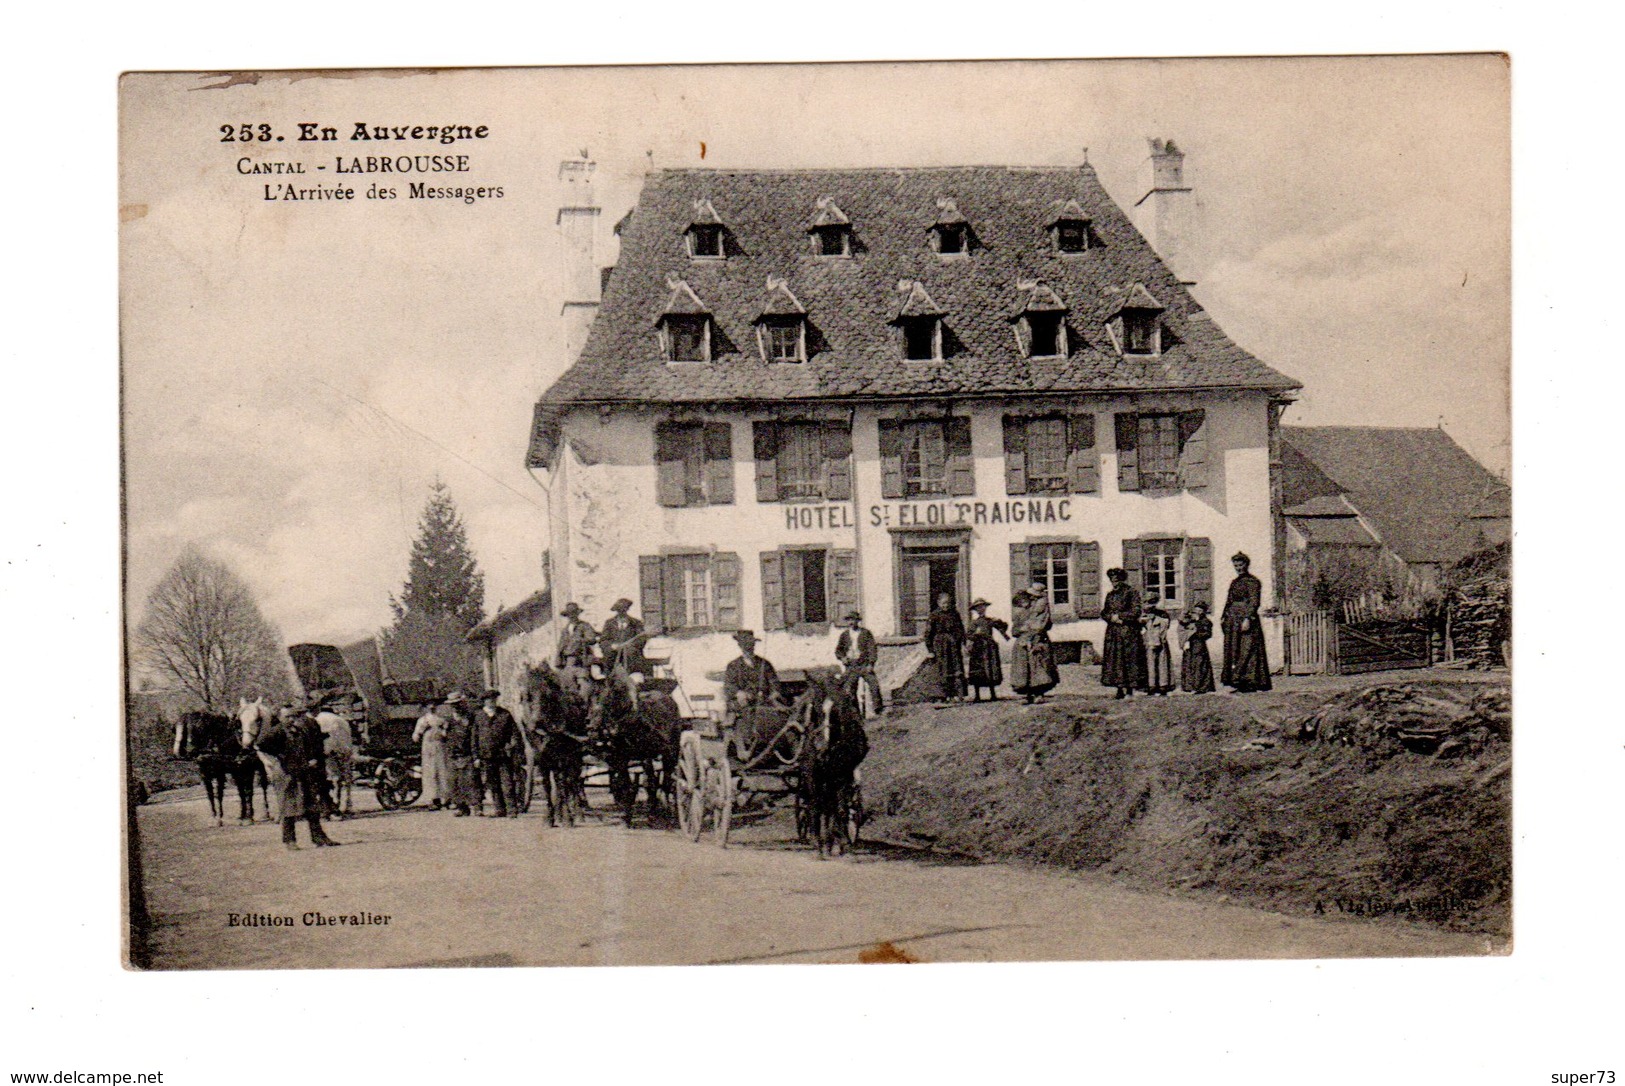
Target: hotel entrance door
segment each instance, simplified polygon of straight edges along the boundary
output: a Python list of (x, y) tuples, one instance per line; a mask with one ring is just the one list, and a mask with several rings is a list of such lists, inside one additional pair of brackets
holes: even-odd
[[(955, 610), (962, 611), (968, 601), (966, 543), (951, 538), (947, 539), (898, 539), (896, 547), (898, 616), (898, 634), (905, 636), (923, 636), (928, 617), (939, 595), (946, 594), (952, 599)], [(938, 538), (945, 533), (930, 533)]]

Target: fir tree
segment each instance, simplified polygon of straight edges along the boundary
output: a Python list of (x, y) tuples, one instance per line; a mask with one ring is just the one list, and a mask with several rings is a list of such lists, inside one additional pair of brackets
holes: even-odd
[(411, 550), (407, 579), (398, 598), (392, 596), (390, 602), (398, 628), (408, 615), (452, 618), (466, 631), (484, 620), (484, 579), (469, 548), (465, 528), (447, 487), (438, 479), (433, 485), (419, 524), (419, 532)]

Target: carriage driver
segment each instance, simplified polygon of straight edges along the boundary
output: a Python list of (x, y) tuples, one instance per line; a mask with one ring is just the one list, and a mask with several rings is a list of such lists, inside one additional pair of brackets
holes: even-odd
[(873, 634), (862, 625), (861, 614), (852, 610), (843, 617), (844, 628), (839, 637), (836, 648), (837, 659), (846, 669), (846, 677), (849, 682), (862, 682), (869, 692), (872, 711), (879, 714), (885, 707), (875, 668), (878, 660), (878, 646)]
[(556, 657), (556, 664), (566, 682), (574, 686), (584, 698), (590, 698), (592, 691), (591, 667), (595, 657), (594, 647), (600, 638), (591, 625), (580, 618), (582, 611), (578, 603), (570, 602), (559, 612), (566, 621), (560, 635)]
[(756, 637), (751, 630), (741, 630), (734, 635), (742, 654), (727, 665), (724, 675), (724, 692), (727, 725), (737, 730), (744, 749), (752, 749), (759, 737), (756, 733), (756, 708), (770, 705), (779, 706), (786, 704), (775, 668), (770, 662), (755, 653)]

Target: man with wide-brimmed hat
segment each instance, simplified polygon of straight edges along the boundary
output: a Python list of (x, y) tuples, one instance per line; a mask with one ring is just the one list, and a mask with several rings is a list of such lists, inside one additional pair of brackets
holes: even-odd
[(481, 706), (474, 714), (475, 749), (474, 764), (483, 808), (483, 792), (488, 791), (492, 797), (496, 817), (519, 817), (517, 797), (514, 793), (514, 745), (521, 742), (517, 724), (511, 713), (499, 704), (500, 692), (492, 688), (482, 695)]
[(312, 717), (289, 704), (278, 711), (276, 718), (259, 736), (256, 749), (278, 760), (285, 773), (280, 800), (283, 844), (291, 850), (298, 849), (294, 828), (301, 817), (308, 825), (312, 844), (320, 848), (338, 844), (327, 836), (321, 824), (320, 790), (316, 778), (325, 759), (321, 730)]
[(844, 628), (837, 641), (836, 656), (845, 669), (845, 678), (854, 693), (859, 682), (868, 691), (871, 714), (884, 712), (883, 694), (876, 673), (878, 647), (874, 635), (862, 625), (861, 614), (855, 610), (844, 614), (842, 621)]
[(774, 665), (755, 653), (756, 638), (752, 630), (740, 630), (734, 636), (742, 654), (727, 665), (724, 674), (724, 695), (728, 724), (739, 732), (742, 748), (748, 750), (753, 746), (756, 736), (756, 711), (769, 706), (783, 706), (784, 697)]
[(562, 677), (584, 696), (591, 696), (591, 669), (596, 657), (595, 647), (600, 637), (592, 626), (581, 618), (582, 608), (573, 601), (566, 604), (560, 613), (565, 623), (560, 633), (556, 655), (556, 664)]
[(634, 601), (623, 597), (615, 601), (611, 606), (612, 615), (605, 622), (600, 635), (600, 642), (606, 663), (612, 673), (618, 671), (628, 674), (642, 671), (642, 646), (640, 639), (646, 630), (643, 622), (629, 614)]

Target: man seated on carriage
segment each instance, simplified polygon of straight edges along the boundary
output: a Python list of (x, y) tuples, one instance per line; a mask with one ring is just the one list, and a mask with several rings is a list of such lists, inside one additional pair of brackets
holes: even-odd
[(635, 704), (638, 700), (640, 679), (648, 674), (648, 664), (642, 653), (648, 639), (643, 622), (628, 615), (634, 601), (623, 597), (611, 605), (612, 615), (605, 623), (599, 636), (606, 670), (610, 678), (622, 683)]
[(742, 654), (728, 664), (724, 673), (724, 698), (726, 706), (726, 726), (733, 731), (736, 745), (741, 755), (748, 757), (754, 753), (758, 745), (771, 738), (772, 732), (766, 730), (772, 721), (758, 719), (770, 715), (762, 711), (787, 704), (775, 669), (770, 662), (755, 653), (756, 637), (751, 630), (741, 630), (734, 635)]
[(596, 659), (595, 647), (599, 641), (599, 635), (590, 624), (581, 619), (582, 609), (574, 602), (569, 602), (560, 612), (566, 621), (560, 635), (556, 656), (556, 664), (562, 677), (584, 697), (590, 698), (592, 689), (592, 667)]
[(844, 628), (838, 640), (836, 648), (837, 659), (845, 668), (844, 678), (855, 697), (857, 692), (856, 683), (862, 683), (869, 695), (871, 712), (878, 714), (884, 710), (883, 697), (876, 673), (878, 658), (878, 647), (874, 635), (862, 625), (860, 612), (850, 611), (843, 618)]

